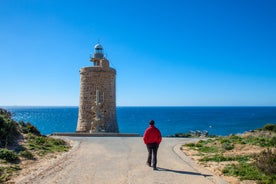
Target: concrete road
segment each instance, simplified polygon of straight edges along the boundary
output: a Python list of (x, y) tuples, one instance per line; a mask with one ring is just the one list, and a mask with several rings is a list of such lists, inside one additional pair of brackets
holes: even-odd
[(158, 151), (158, 170), (156, 171), (146, 165), (147, 153), (147, 149), (143, 142), (141, 137), (66, 137), (78, 144), (73, 150), (64, 157), (47, 168), (43, 169), (35, 175), (27, 177), (18, 183), (45, 183), (72, 184), (146, 184), (210, 184), (215, 183), (222, 184), (226, 183), (225, 181), (206, 170), (200, 167), (194, 163), (180, 151), (180, 145), (186, 142), (196, 141), (193, 139), (169, 138), (163, 138)]

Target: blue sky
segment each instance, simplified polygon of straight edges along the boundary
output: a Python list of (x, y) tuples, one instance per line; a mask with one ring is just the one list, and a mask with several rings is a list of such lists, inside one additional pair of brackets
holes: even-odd
[(89, 1), (80, 0), (76, 1), (60, 0), (0, 0), (0, 76), (1, 80), (0, 99), (0, 106), (13, 105), (77, 106), (79, 102), (80, 68), (93, 65), (89, 60), (89, 55), (93, 50), (94, 45), (100, 40), (106, 56), (117, 71), (117, 106), (276, 106), (276, 0), (158, 0), (147, 1), (145, 0), (133, 1), (126, 0), (118, 1), (113, 0)]

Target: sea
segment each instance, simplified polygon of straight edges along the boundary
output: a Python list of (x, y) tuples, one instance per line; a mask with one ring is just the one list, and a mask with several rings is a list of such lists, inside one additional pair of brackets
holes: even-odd
[[(276, 107), (117, 107), (116, 111), (118, 124), (120, 133), (137, 133), (141, 136), (143, 135), (144, 131), (148, 126), (148, 122), (153, 119), (155, 121), (155, 125), (159, 128), (163, 136), (170, 136), (179, 133), (187, 133), (197, 131), (208, 131), (208, 135), (220, 135), (222, 136), (241, 133), (263, 127), (264, 125), (269, 123), (276, 124)], [(1, 107), (13, 113), (12, 116), (15, 121), (20, 121), (29, 122), (38, 128), (42, 134), (47, 135), (57, 132), (75, 132), (78, 118), (78, 107), (23, 107), (17, 106), (13, 107)]]

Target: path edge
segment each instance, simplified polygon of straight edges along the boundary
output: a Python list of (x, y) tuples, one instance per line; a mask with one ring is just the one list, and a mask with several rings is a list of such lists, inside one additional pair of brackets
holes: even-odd
[(65, 137), (59, 136), (51, 136), (53, 137), (62, 139), (70, 143), (71, 147), (72, 146), (68, 152), (65, 152), (60, 155), (57, 157), (50, 160), (46, 166), (42, 167), (34, 168), (36, 167), (30, 168), (34, 170), (33, 171), (30, 175), (23, 176), (23, 177), (17, 180), (16, 179), (15, 177), (14, 182), (18, 184), (32, 183), (32, 180), (36, 179), (40, 176), (48, 172), (62, 163), (70, 158), (72, 154), (78, 150), (80, 146), (81, 142), (79, 141), (69, 139)]
[(173, 149), (174, 153), (188, 165), (198, 172), (202, 174), (202, 176), (203, 176), (211, 181), (216, 184), (230, 184), (224, 180), (224, 179), (219, 176), (215, 175), (214, 173), (207, 169), (195, 163), (195, 161), (191, 159), (191, 158), (186, 155), (185, 154), (181, 149), (183, 142), (182, 144), (178, 144), (173, 147)]

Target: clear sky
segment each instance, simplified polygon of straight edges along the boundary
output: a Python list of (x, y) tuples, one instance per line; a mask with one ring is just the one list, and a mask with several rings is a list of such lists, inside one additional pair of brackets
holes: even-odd
[(117, 106), (276, 106), (276, 0), (138, 0), (134, 1), (126, 0), (74, 0), (0, 0), (0, 106), (13, 105), (77, 106), (79, 102), (80, 79), (79, 68), (93, 65), (89, 60), (89, 56), (98, 40), (103, 45), (106, 56), (117, 71)]

